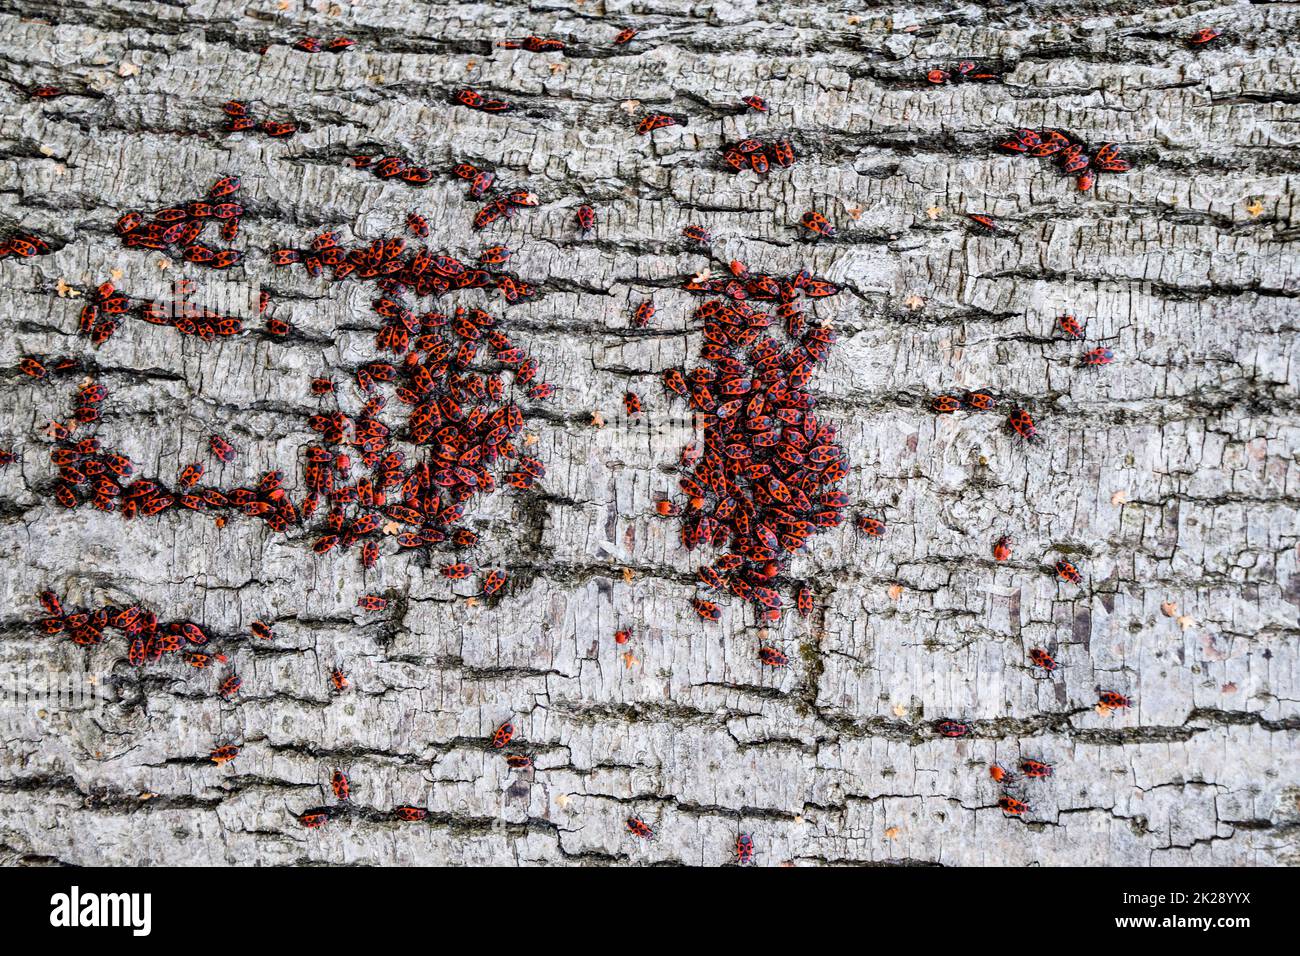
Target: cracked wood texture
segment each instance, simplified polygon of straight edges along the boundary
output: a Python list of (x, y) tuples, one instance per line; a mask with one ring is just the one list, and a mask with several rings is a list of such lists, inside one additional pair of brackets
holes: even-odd
[[(821, 0), (330, 4), (3, 1), (0, 219), (48, 238), (51, 256), (1, 262), (0, 436), (21, 458), (0, 473), (4, 667), (85, 668), (105, 696), (92, 707), (6, 705), (0, 760), (0, 843), (5, 861), (93, 864), (724, 864), (739, 834), (753, 834), (757, 864), (1295, 864), (1300, 821), (1297, 345), (1297, 10), (1290, 4), (1103, 2), (852, 4)], [(71, 385), (35, 382), (13, 370), (23, 354), (83, 355), (112, 392), (100, 433), (148, 474), (171, 476), (221, 430), (243, 453), (217, 473), (228, 487), (279, 466), (298, 497), (311, 379), (374, 357), (373, 289), (270, 268), (267, 251), (334, 227), (347, 239), (396, 234), (411, 209), (429, 217), (432, 245), (469, 258), (493, 241), (515, 249), (512, 268), (544, 292), (525, 306), (486, 305), (542, 362), (558, 396), (528, 427), (549, 470), (538, 491), (478, 499), (469, 521), (483, 536), (470, 561), (512, 571), (501, 603), (473, 602), (474, 581), (449, 583), (424, 561), (389, 552), (367, 573), (354, 554), (313, 556), (309, 534), (173, 511), (138, 522), (55, 506), (43, 424), (66, 413)], [(850, 454), (853, 509), (889, 521), (881, 542), (842, 527), (816, 535), (789, 575), (815, 585), (817, 611), (762, 630), (749, 606), (725, 600), (720, 624), (705, 624), (689, 608), (698, 565), (652, 502), (673, 490), (684, 429), (658, 373), (697, 361), (700, 336), (683, 278), (734, 260), (779, 276), (805, 266), (845, 286), (813, 309), (841, 334), (812, 387)], [(276, 640), (229, 645), (245, 688), (233, 703), (215, 696), (216, 676), (174, 660), (136, 671), (120, 637), (89, 651), (35, 632), (36, 593), (49, 586), (74, 603), (134, 601), (229, 636), (270, 620)], [(282, 343), (252, 333), (208, 344), (133, 320), (98, 351), (76, 335), (78, 297), (114, 273), (132, 296), (159, 295), (178, 274), (195, 277), (201, 299), (238, 280), (261, 282), (295, 332)], [(243, 177), (245, 266), (222, 275), (123, 247), (110, 227), (123, 210), (160, 208), (234, 172)], [(1012, 127), (1054, 127), (1123, 146), (1136, 169), (1081, 194), (1045, 161), (996, 155), (992, 145)], [(539, 193), (542, 205), (474, 234), (464, 185), (446, 170), (467, 160)], [(719, 168), (721, 143), (781, 135), (794, 141), (799, 163), (761, 178)], [(234, 96), (310, 128), (287, 140), (220, 134), (220, 103)], [(362, 151), (401, 153), (436, 170), (427, 188), (381, 181), (343, 162)], [(1030, 757), (1054, 764), (1055, 776), (1014, 786), (1031, 811), (1008, 819), (988, 769)], [(977, 385), (996, 391), (1004, 414), (934, 416), (931, 395)], [(1115, 365), (1085, 372), (1053, 321), (1066, 311), (1086, 320), (1089, 345), (1114, 348)], [(968, 56), (1005, 70), (1004, 83), (929, 86), (923, 72)], [(313, 832), (294, 815), (334, 801), (327, 780), (336, 766), (352, 777), (352, 807)], [(535, 769), (512, 773), (485, 742), (507, 717)], [(515, 112), (491, 116), (447, 103), (466, 84), (514, 102)], [(1034, 415), (1046, 441), (1015, 444), (1003, 426), (1012, 402)], [(357, 39), (343, 55), (299, 53), (287, 44), (304, 35)], [(500, 49), (499, 40), (533, 34), (567, 40), (565, 54)], [(814, 245), (796, 222), (815, 207), (840, 230)], [(641, 137), (633, 129), (645, 109), (672, 112), (682, 124)], [(96, 94), (33, 101), (18, 87), (40, 82)], [(618, 400), (629, 387), (643, 395), (647, 416), (624, 423)], [(711, 256), (677, 238), (693, 222), (713, 231)], [(1131, 695), (1131, 710), (1099, 713), (1098, 687)], [(659, 313), (647, 331), (630, 327), (630, 310), (652, 296)], [(572, 216), (584, 201), (601, 217), (593, 235), (578, 236)], [(932, 725), (945, 716), (970, 722), (968, 738), (942, 739)], [(1030, 648), (1048, 648), (1062, 665), (1047, 676), (1026, 661)], [(1195, 50), (1184, 39), (1203, 25), (1226, 30), (1218, 42)], [(989, 547), (1003, 533), (1014, 537), (1015, 557), (997, 565)], [(1054, 578), (1058, 556), (1080, 566), (1082, 587)], [(394, 598), (381, 615), (354, 607), (362, 592)], [(760, 666), (761, 643), (785, 650), (790, 668)], [(1004, 232), (973, 231), (963, 212), (994, 215)], [(401, 803), (430, 809), (422, 824), (391, 819)], [(228, 741), (244, 750), (221, 767), (204, 757)], [(747, 93), (770, 101), (766, 116), (736, 108)], [(630, 814), (655, 828), (649, 842), (626, 832)], [(326, 676), (338, 664), (352, 688), (334, 696)]]

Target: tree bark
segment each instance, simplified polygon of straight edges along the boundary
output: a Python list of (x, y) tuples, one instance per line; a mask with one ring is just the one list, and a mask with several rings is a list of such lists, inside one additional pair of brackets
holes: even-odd
[[(1106, 3), (547, 2), (513, 5), (384, 3), (345, 8), (10, 0), (0, 5), (0, 224), (44, 236), (52, 254), (0, 262), (0, 443), (20, 456), (0, 473), (0, 661), (12, 692), (0, 715), (0, 859), (85, 864), (728, 863), (739, 832), (753, 834), (757, 864), (1295, 865), (1300, 824), (1297, 318), (1295, 10), (1286, 5)], [(54, 503), (45, 422), (64, 417), (79, 377), (38, 382), (16, 371), (21, 356), (77, 355), (111, 392), (98, 434), (148, 474), (171, 478), (220, 431), (242, 455), (214, 473), (229, 487), (279, 467), (299, 499), (311, 380), (375, 358), (373, 288), (270, 267), (268, 252), (334, 228), (350, 243), (398, 233), (411, 210), (428, 217), (432, 246), (469, 259), (493, 242), (512, 248), (511, 268), (543, 293), (522, 306), (465, 294), (535, 353), (558, 393), (526, 425), (549, 472), (534, 490), (476, 498), (468, 523), (482, 538), (468, 561), (512, 574), (501, 601), (470, 600), (479, 584), (444, 580), (433, 562), (391, 550), (368, 572), (350, 554), (313, 555), (310, 534), (180, 511), (138, 520)], [(849, 453), (851, 511), (884, 516), (889, 534), (873, 542), (847, 524), (817, 534), (789, 572), (815, 589), (816, 612), (764, 628), (736, 598), (713, 625), (691, 612), (695, 570), (712, 556), (686, 550), (653, 502), (676, 491), (676, 456), (694, 431), (658, 381), (663, 369), (699, 363), (700, 329), (684, 279), (737, 261), (778, 276), (807, 268), (844, 286), (814, 308), (841, 336), (811, 386)], [(133, 296), (161, 296), (183, 274), (209, 302), (257, 282), (294, 331), (282, 342), (254, 332), (208, 343), (135, 320), (96, 350), (76, 329), (85, 294), (110, 277)], [(215, 694), (219, 673), (173, 660), (133, 669), (120, 637), (88, 650), (33, 628), (45, 588), (75, 605), (136, 603), (217, 634), (244, 686), (232, 702)], [(222, 274), (123, 246), (111, 227), (125, 209), (159, 209), (231, 173), (242, 176), (244, 265)], [(996, 141), (1018, 127), (1060, 128), (1091, 142), (1120, 142), (1135, 168), (1081, 193), (1047, 161), (997, 154)], [(476, 234), (455, 162), (472, 162), (540, 195), (542, 205)], [(791, 139), (799, 162), (762, 177), (723, 169), (718, 149), (747, 136)], [(233, 97), (307, 128), (286, 140), (220, 133), (221, 102)], [(406, 155), (436, 172), (428, 187), (382, 181), (345, 163), (364, 152)], [(92, 700), (15, 699), (16, 680), (50, 672), (95, 682)], [(934, 415), (933, 394), (989, 387), (1003, 413)], [(929, 85), (924, 72), (970, 57), (1003, 71), (1001, 82)], [(352, 800), (315, 831), (298, 823), (302, 810), (336, 804), (328, 783), (336, 767), (351, 776)], [(509, 718), (533, 769), (513, 772), (486, 740)], [(492, 116), (449, 103), (463, 85), (493, 93), (517, 108)], [(1016, 769), (1024, 757), (1053, 764), (1052, 778), (998, 785), (989, 767)], [(1016, 443), (1003, 425), (1012, 404), (1036, 417), (1044, 442)], [(500, 49), (498, 41), (533, 34), (566, 40), (563, 54)], [(357, 39), (340, 55), (293, 50), (302, 35)], [(823, 211), (839, 233), (815, 244), (797, 222), (808, 209)], [(648, 112), (672, 113), (680, 124), (639, 137), (634, 126)], [(1087, 343), (1066, 341), (1054, 324), (1066, 312), (1086, 322)], [(630, 327), (631, 310), (651, 297), (658, 311), (648, 330)], [(1050, 675), (1029, 664), (1029, 649), (1048, 648), (1062, 666)], [(1131, 695), (1129, 710), (1099, 711), (1098, 689)], [(713, 232), (709, 253), (679, 239), (689, 223)], [(1116, 363), (1085, 371), (1081, 353), (1109, 346)], [(226, 742), (243, 747), (235, 761), (214, 766), (207, 753)], [(600, 218), (589, 237), (573, 226), (584, 201)], [(782, 648), (789, 668), (762, 667), (758, 647)], [(628, 389), (646, 404), (640, 423), (620, 414)], [(1021, 819), (998, 809), (1003, 791), (1030, 803)], [(45, 82), (74, 95), (31, 100), (23, 89)], [(942, 717), (970, 724), (961, 740), (934, 733)], [(273, 642), (244, 639), (253, 619), (273, 623)], [(392, 819), (399, 804), (428, 808), (422, 824)], [(1080, 567), (1081, 587), (1054, 576), (1060, 557)], [(1198, 49), (1186, 37), (1209, 25), (1225, 35)], [(356, 608), (360, 594), (388, 596), (383, 613)], [(1014, 557), (995, 563), (990, 546), (1010, 534)], [(992, 215), (1000, 231), (980, 232), (963, 214)], [(653, 841), (628, 833), (630, 815), (654, 828)], [(748, 94), (768, 99), (768, 114), (741, 111)], [(336, 666), (351, 680), (341, 695), (327, 681)]]

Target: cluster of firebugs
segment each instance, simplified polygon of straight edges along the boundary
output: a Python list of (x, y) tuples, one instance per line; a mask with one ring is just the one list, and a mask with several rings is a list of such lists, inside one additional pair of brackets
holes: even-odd
[[(97, 422), (108, 390), (88, 379), (79, 386), (68, 421), (50, 423), (51, 461), (60, 473), (52, 495), (68, 509), (86, 503), (129, 519), (177, 506), (201, 512), (241, 511), (283, 533), (325, 505), (327, 528), (313, 548), (319, 554), (361, 542), (362, 565), (370, 569), (379, 558), (376, 533), (385, 518), (409, 527), (396, 536), (401, 549), (474, 546), (474, 532), (456, 526), (469, 499), (495, 489), (494, 461), (512, 461), (505, 480), (524, 489), (546, 474), (541, 461), (520, 454), (512, 439), (523, 427), (524, 411), (507, 397), (503, 372), (532, 399), (549, 399), (554, 387), (537, 379), (538, 365), (481, 309), (415, 313), (402, 296), (436, 296), (466, 288), (492, 288), (510, 304), (536, 294), (527, 282), (501, 268), (510, 257), (505, 246), (490, 247), (472, 264), (388, 237), (348, 250), (328, 231), (303, 248), (274, 251), (274, 265), (301, 264), (310, 276), (374, 281), (381, 294), (372, 307), (384, 322), (374, 344), (400, 361), (368, 363), (354, 370), (357, 389), (366, 399), (360, 416), (321, 412), (307, 422), (325, 447), (309, 447), (304, 471), (310, 494), (296, 507), (281, 487), (282, 473), (269, 471), (253, 488), (202, 487), (203, 463), (186, 465), (173, 485), (134, 477), (130, 459), (77, 432)], [(807, 384), (837, 338), (829, 325), (810, 323), (799, 301), (837, 294), (837, 286), (806, 271), (783, 277), (755, 273), (734, 261), (730, 277), (693, 276), (683, 288), (709, 297), (694, 315), (704, 327), (703, 366), (663, 372), (664, 387), (687, 402), (704, 424), (703, 448), (690, 444), (682, 454), (681, 503), (666, 498), (655, 505), (660, 516), (682, 518), (682, 544), (728, 550), (698, 573), (701, 589), (729, 592), (755, 605), (764, 620), (778, 620), (783, 600), (773, 586), (812, 533), (841, 524), (849, 500), (837, 487), (848, 472), (834, 426), (818, 420)], [(125, 634), (130, 664), (142, 666), (175, 651), (198, 670), (226, 663), (200, 626), (188, 621), (164, 622), (140, 605), (67, 611), (54, 593), (43, 592), (41, 628), (88, 646), (103, 642), (106, 628)], [(152, 213), (126, 212), (115, 225), (126, 246), (179, 252), (187, 261), (223, 270), (241, 261), (242, 254), (198, 242), (210, 222), (228, 243), (240, 232), (239, 177), (227, 176), (204, 194)], [(239, 333), (242, 321), (189, 303), (190, 284), (168, 305), (132, 299), (105, 282), (88, 297), (78, 331), (102, 345), (126, 314), (206, 339)], [(1021, 130), (999, 146), (1007, 152), (1058, 159), (1088, 190), (1094, 171), (1127, 172), (1115, 143), (1092, 150), (1058, 130)], [(722, 149), (724, 166), (761, 173), (796, 162), (791, 142), (748, 139)], [(1030, 805), (1012, 785), (1051, 777), (1051, 765), (1025, 757), (1014, 770), (992, 765), (989, 776), (1004, 789), (997, 805), (1009, 816), (1022, 816)], [(419, 187), (434, 173), (401, 157), (356, 156), (351, 165)], [(539, 202), (534, 193), (517, 188), (503, 191), (473, 218), (478, 230)], [(938, 414), (994, 411), (998, 400), (986, 389), (936, 396), (931, 405)], [(349, 776), (335, 768), (328, 782), (338, 804), (304, 810), (298, 818), (307, 829), (322, 827), (352, 797)], [(229, 130), (291, 136), (295, 124), (257, 120), (246, 103), (225, 103)], [(996, 71), (967, 61), (926, 74), (931, 84), (1000, 79)], [(487, 743), (513, 771), (532, 768), (532, 756), (510, 750), (516, 728), (506, 720)], [(19, 367), (36, 380), (79, 370), (76, 359), (28, 356)], [(15, 232), (0, 244), (0, 256), (30, 257), (51, 251), (38, 236)], [(469, 199), (480, 199), (494, 189), (495, 173), (462, 163), (452, 172), (470, 183)], [(509, 111), (510, 103), (468, 88), (453, 94), (453, 103), (489, 113)], [(397, 432), (380, 420), (383, 383), (411, 413)], [(1026, 409), (1011, 407), (1006, 423), (1013, 434), (1030, 443), (1042, 440)], [(538, 53), (564, 51), (561, 40), (532, 36), (499, 45)], [(430, 458), (412, 465), (389, 444), (392, 435), (434, 450)], [(344, 52), (354, 40), (304, 38), (293, 45), (303, 52)], [(636, 127), (641, 136), (679, 123), (672, 115), (648, 112)], [(221, 464), (235, 460), (236, 447), (214, 433), (208, 449)], [(933, 725), (941, 738), (966, 737), (971, 725), (947, 718)], [(859, 514), (854, 524), (868, 538), (886, 534), (883, 518)], [(480, 593), (491, 598), (507, 584), (506, 571), (488, 569)], [(801, 224), (821, 238), (836, 232), (821, 213), (808, 212)], [(1033, 647), (1028, 656), (1032, 667), (1051, 674), (1059, 665), (1045, 649)], [(1118, 691), (1098, 690), (1099, 709), (1127, 708), (1132, 702)], [(722, 609), (708, 597), (696, 597), (693, 607), (704, 620), (719, 621)], [(795, 607), (804, 617), (813, 611), (813, 591), (803, 583), (795, 589)], [(752, 862), (755, 842), (741, 833), (734, 844), (737, 863)], [(787, 655), (767, 645), (757, 652), (765, 666), (787, 667)], [(644, 329), (656, 313), (649, 299), (637, 305), (630, 322)], [(1063, 558), (1053, 568), (1062, 581), (1082, 584), (1079, 569)], [(221, 679), (218, 694), (231, 700), (243, 684), (233, 670)], [(584, 203), (576, 213), (580, 233), (596, 228), (596, 210)], [(371, 476), (348, 481), (353, 465), (345, 447), (356, 448)], [(1110, 348), (1086, 352), (1080, 364), (1099, 367), (1114, 360)], [(208, 755), (216, 765), (235, 759), (241, 748), (223, 743)], [(1012, 539), (1002, 535), (991, 546), (995, 562), (1012, 558)], [(411, 212), (405, 227), (418, 239), (430, 234), (424, 217)], [(393, 818), (415, 822), (428, 817), (425, 808), (398, 806)], [(637, 838), (652, 839), (653, 827), (632, 815), (626, 829)], [(1074, 316), (1060, 317), (1060, 330), (1072, 340), (1085, 337)], [(388, 599), (367, 593), (356, 602), (365, 611), (383, 611)], [(456, 560), (441, 569), (452, 580), (473, 574), (471, 565)], [(706, 247), (712, 239), (702, 226), (687, 226), (683, 237)], [(348, 677), (335, 666), (328, 681), (335, 694), (348, 690)], [(310, 391), (320, 397), (336, 394), (332, 379), (317, 378)], [(499, 372), (475, 372), (484, 344)], [(641, 415), (641, 398), (629, 391), (623, 399), (629, 417)], [(248, 630), (257, 639), (272, 640), (271, 625), (255, 620)], [(748, 95), (739, 108), (766, 114), (767, 101)], [(1204, 28), (1188, 41), (1199, 47), (1222, 35)], [(990, 216), (967, 213), (979, 227), (999, 231)], [(43, 85), (29, 95), (49, 99), (66, 91)], [(266, 331), (282, 339), (289, 327), (271, 318)], [(637, 35), (628, 28), (612, 41), (625, 46)], [(781, 345), (768, 330), (779, 326), (790, 345)], [(628, 643), (631, 629), (619, 629), (614, 641)], [(11, 452), (1, 452), (0, 468), (15, 460)]]

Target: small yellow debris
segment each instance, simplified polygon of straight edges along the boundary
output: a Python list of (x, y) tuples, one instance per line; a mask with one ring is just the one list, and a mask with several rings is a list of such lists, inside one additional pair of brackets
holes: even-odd
[(892, 709), (895, 716), (901, 718), (907, 713), (907, 708), (901, 704), (897, 704)]
[(54, 149), (47, 145), (43, 145), (39, 147), (39, 151), (43, 155), (48, 157), (54, 155)]
[(531, 432), (524, 434), (523, 443), (525, 447), (530, 447), (536, 444), (539, 440), (536, 434)]
[(555, 798), (555, 804), (562, 809), (566, 808), (569, 803), (571, 798), (566, 794), (558, 794)]
[(923, 308), (925, 303), (924, 298), (914, 292), (904, 300), (904, 305), (908, 308), (914, 311)]
[(1112, 505), (1120, 505), (1128, 501), (1128, 496), (1126, 491), (1120, 490), (1113, 493), (1110, 500)]
[(846, 211), (847, 211), (851, 218), (855, 220), (855, 221), (860, 219), (864, 211), (862, 207), (856, 206), (848, 207)]
[(110, 276), (113, 281), (120, 281), (124, 274), (122, 270), (117, 268), (115, 268), (110, 270)]
[(1177, 618), (1177, 623), (1184, 632), (1196, 626), (1198, 622), (1191, 615), (1182, 615)]
[(1253, 217), (1259, 216), (1263, 211), (1264, 207), (1260, 199), (1256, 197), (1246, 204), (1246, 211)]
[(554, 75), (564, 72), (567, 68), (566, 64), (559, 62), (549, 64), (549, 71)]
[(397, 535), (400, 531), (400, 524), (394, 521), (391, 521), (384, 524), (382, 528), (383, 534), (390, 536)]
[(480, 602), (477, 597), (473, 596), (467, 597), (465, 602), (467, 606), (472, 607), (478, 607)]
[(630, 651), (623, 654), (623, 660), (626, 668), (630, 669), (640, 661)]
[(935, 204), (934, 206), (928, 207), (926, 211), (927, 217), (932, 220), (936, 220), (943, 214), (943, 209)]
[(1177, 606), (1173, 601), (1168, 601), (1161, 604), (1161, 612), (1167, 617), (1174, 617), (1177, 613)]
[(892, 841), (897, 839), (900, 833), (900, 828), (896, 826), (892, 826), (883, 831), (886, 838)]
[(893, 584), (888, 590), (888, 594), (891, 600), (897, 602), (902, 596), (904, 589), (902, 585), (898, 584)]
[(136, 64), (128, 62), (123, 62), (118, 69), (118, 75), (124, 78), (137, 75), (141, 72), (141, 68)]
[(634, 99), (630, 99), (621, 102), (620, 107), (623, 111), (629, 114), (636, 114), (640, 109), (641, 105), (641, 101)]
[(624, 568), (622, 572), (622, 576), (625, 583), (631, 583), (635, 576), (633, 570), (630, 568)]
[(171, 260), (165, 256), (158, 259), (156, 265), (161, 272), (171, 268), (172, 264)]
[(591, 425), (596, 428), (602, 428), (605, 424), (605, 420), (599, 411), (592, 413), (591, 420)]
[(56, 286), (56, 291), (59, 297), (69, 297), (73, 298), (80, 297), (82, 293), (77, 289), (69, 285), (60, 277), (57, 281)]

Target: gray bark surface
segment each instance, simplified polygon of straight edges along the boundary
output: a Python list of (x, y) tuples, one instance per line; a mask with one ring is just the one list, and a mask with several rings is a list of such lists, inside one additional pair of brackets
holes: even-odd
[[(87, 671), (107, 697), (86, 708), (6, 703), (0, 743), (0, 860), (89, 864), (726, 864), (738, 832), (753, 834), (757, 864), (1295, 865), (1300, 815), (1299, 349), (1297, 345), (1297, 12), (1291, 4), (674, 2), (381, 3), (350, 7), (7, 0), (0, 7), (0, 76), (98, 92), (42, 102), (0, 85), (0, 222), (46, 236), (52, 255), (0, 262), (0, 442), (21, 456), (0, 474), (0, 665)], [(476, 499), (474, 565), (511, 569), (509, 592), (500, 603), (467, 601), (477, 587), (392, 550), (368, 573), (352, 554), (315, 557), (310, 535), (176, 511), (139, 521), (53, 504), (44, 423), (65, 415), (71, 392), (14, 371), (24, 354), (83, 355), (112, 392), (99, 433), (148, 473), (170, 478), (220, 430), (243, 452), (217, 473), (228, 486), (280, 467), (299, 498), (309, 379), (374, 358), (373, 288), (270, 267), (266, 253), (332, 227), (358, 239), (397, 234), (411, 209), (429, 218), (433, 246), (468, 257), (494, 241), (515, 249), (512, 268), (545, 292), (526, 306), (486, 305), (538, 357), (558, 396), (527, 426), (549, 471), (538, 491)], [(879, 543), (845, 526), (817, 535), (790, 573), (815, 584), (817, 613), (766, 628), (735, 598), (712, 625), (690, 610), (697, 566), (652, 503), (674, 489), (683, 430), (658, 374), (697, 361), (700, 334), (683, 278), (734, 260), (776, 275), (807, 267), (846, 286), (814, 307), (841, 335), (812, 387), (850, 454), (853, 509), (889, 520)], [(233, 703), (214, 695), (216, 677), (174, 661), (134, 670), (120, 638), (89, 651), (35, 631), (36, 593), (50, 587), (74, 603), (133, 601), (229, 636), (267, 619), (277, 639), (231, 645), (245, 688)], [(295, 333), (282, 343), (252, 333), (208, 344), (134, 321), (97, 351), (76, 334), (78, 296), (115, 273), (132, 296), (162, 295), (176, 274), (194, 276), (202, 298), (241, 278), (262, 283)], [(111, 226), (125, 209), (157, 209), (233, 172), (243, 177), (245, 267), (230, 277), (122, 247)], [(995, 137), (1026, 125), (1122, 143), (1136, 168), (1082, 195), (1044, 161), (996, 155)], [(475, 234), (464, 184), (444, 172), (455, 162), (477, 162), (540, 194), (542, 206)], [(931, 395), (979, 385), (1030, 410), (1047, 440), (1036, 447), (1011, 441), (1001, 414), (934, 416)], [(800, 162), (762, 178), (717, 167), (722, 143), (781, 134), (793, 140)], [(221, 102), (234, 96), (311, 127), (286, 141), (218, 134)], [(1025, 756), (1054, 764), (1054, 778), (1021, 786), (1031, 812), (1006, 818), (988, 769)], [(364, 148), (407, 155), (438, 173), (427, 188), (382, 182), (342, 162)], [(1115, 349), (1115, 365), (1085, 372), (1053, 323), (1065, 311), (1086, 319), (1090, 343)], [(968, 57), (1002, 65), (1005, 83), (929, 87), (924, 70)], [(333, 802), (327, 780), (336, 766), (351, 775), (353, 809), (311, 832), (294, 815)], [(507, 717), (536, 768), (515, 774), (484, 743)], [(520, 108), (491, 117), (446, 102), (461, 85), (497, 93)], [(503, 50), (495, 42), (532, 33), (567, 40), (566, 54)], [(286, 45), (302, 35), (355, 37), (344, 55), (300, 53)], [(813, 244), (796, 224), (813, 207), (837, 224), (838, 238)], [(684, 125), (637, 137), (642, 109), (671, 111)], [(679, 240), (691, 222), (713, 231), (712, 258)], [(1029, 648), (1050, 648), (1063, 666), (1049, 678), (1028, 665)], [(659, 313), (648, 331), (629, 328), (630, 310), (652, 295)], [(970, 738), (941, 739), (931, 726), (945, 716), (971, 722)], [(1131, 710), (1099, 713), (1098, 687), (1132, 695)], [(601, 223), (586, 239), (572, 225), (578, 203), (593, 204)], [(792, 666), (774, 672), (755, 658), (761, 643), (785, 650)], [(962, 213), (987, 212), (1007, 228), (994, 236), (973, 231)], [(1195, 51), (1183, 39), (1204, 25), (1229, 35)], [(1013, 560), (996, 564), (989, 545), (1003, 533), (1016, 539)], [(1056, 557), (1079, 564), (1082, 588), (1054, 578)], [(626, 424), (619, 400), (631, 388), (648, 415)], [(423, 824), (390, 819), (401, 803), (430, 809)], [(393, 599), (381, 615), (354, 607), (364, 592)], [(748, 93), (768, 98), (765, 117), (733, 108)], [(228, 741), (244, 750), (222, 767), (204, 757)], [(630, 814), (656, 829), (650, 842), (626, 832)], [(326, 678), (337, 664), (353, 685), (336, 696)], [(641, 32), (624, 48), (610, 42), (627, 25)]]

